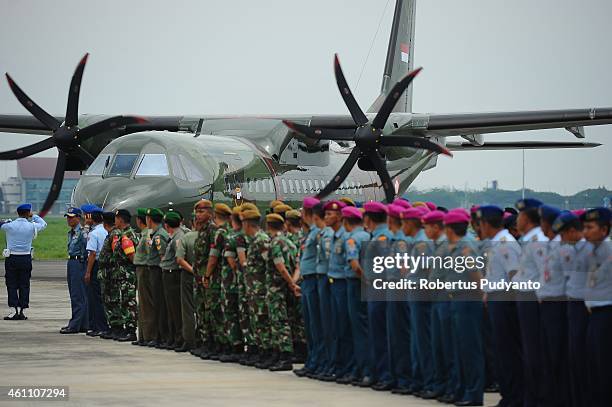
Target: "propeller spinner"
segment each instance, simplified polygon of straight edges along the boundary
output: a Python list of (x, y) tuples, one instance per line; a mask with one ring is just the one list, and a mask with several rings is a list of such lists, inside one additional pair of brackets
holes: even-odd
[(40, 211), (40, 216), (46, 215), (59, 195), (62, 186), (68, 156), (75, 156), (88, 166), (95, 158), (80, 145), (85, 141), (99, 134), (130, 124), (145, 123), (145, 119), (132, 116), (115, 116), (101, 121), (81, 129), (78, 126), (78, 106), (82, 77), (89, 54), (85, 54), (79, 63), (72, 77), (69, 89), (65, 120), (63, 124), (39, 106), (18, 86), (7, 72), (6, 76), (10, 88), (19, 101), (29, 112), (52, 132), (52, 136), (42, 141), (21, 148), (0, 153), (0, 160), (12, 160), (24, 158), (54, 147), (58, 148), (58, 159), (50, 191)]
[(357, 162), (363, 158), (367, 159), (379, 176), (384, 190), (387, 202), (392, 202), (395, 196), (395, 191), (391, 178), (380, 150), (381, 147), (409, 147), (428, 150), (438, 154), (453, 155), (448, 149), (423, 137), (409, 136), (383, 136), (383, 129), (399, 98), (422, 69), (420, 68), (410, 72), (401, 80), (397, 82), (385, 99), (374, 120), (370, 122), (359, 106), (350, 89), (343, 73), (337, 53), (334, 59), (334, 71), (337, 84), (341, 95), (356, 125), (356, 129), (334, 129), (319, 127), (312, 127), (285, 120), (284, 124), (294, 131), (307, 137), (324, 140), (345, 141), (354, 141), (355, 145), (347, 159), (338, 172), (331, 180), (316, 196), (321, 199), (339, 188)]

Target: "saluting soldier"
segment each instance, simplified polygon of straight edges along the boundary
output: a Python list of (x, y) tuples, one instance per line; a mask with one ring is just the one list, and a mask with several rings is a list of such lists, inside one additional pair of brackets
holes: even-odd
[(137, 284), (138, 310), (138, 340), (132, 344), (137, 345), (144, 346), (156, 338), (156, 328), (154, 324), (155, 320), (154, 316), (153, 293), (147, 273), (147, 265), (149, 245), (147, 245), (147, 240), (149, 239), (150, 231), (147, 227), (146, 222), (146, 208), (137, 208), (136, 226), (139, 230), (139, 239), (133, 262), (136, 268)]
[(135, 253), (135, 249), (138, 243), (138, 236), (130, 226), (131, 218), (130, 212), (124, 209), (120, 209), (115, 212), (115, 226), (121, 231), (121, 235), (114, 238), (112, 242), (113, 250), (113, 255), (117, 265), (118, 287), (120, 298), (120, 322), (124, 331), (115, 339), (120, 342), (136, 341), (137, 308), (136, 295), (136, 272), (133, 260)]
[(119, 235), (120, 231), (115, 226), (115, 212), (103, 212), (103, 227), (106, 233), (103, 243), (98, 255), (98, 275), (101, 287), (101, 295), (105, 313), (105, 317), (109, 327), (106, 331), (100, 334), (100, 337), (104, 339), (112, 339), (119, 334), (120, 330), (117, 320), (118, 310), (117, 296), (113, 294), (116, 290), (115, 271), (116, 265), (113, 258), (112, 243), (114, 237)]
[(184, 231), (181, 227), (181, 217), (179, 213), (175, 211), (168, 211), (164, 217), (164, 227), (171, 239), (168, 243), (165, 251), (160, 262), (160, 266), (162, 270), (162, 280), (164, 288), (165, 301), (168, 311), (167, 315), (168, 319), (168, 337), (171, 342), (167, 348), (174, 350), (179, 349), (183, 347), (182, 324), (181, 308), (180, 275), (180, 269), (176, 259), (176, 255), (177, 241), (181, 239), (184, 235)]
[(293, 342), (287, 307), (287, 297), (300, 295), (300, 288), (293, 280), (290, 270), (294, 270), (296, 259), (297, 249), (284, 233), (284, 219), (280, 214), (274, 213), (266, 216), (266, 222), (268, 233), (271, 239), (269, 248), (267, 280), (267, 305), (270, 322), (270, 335), (272, 351), (271, 357), (262, 364), (255, 366), (266, 368), (272, 371), (287, 371), (292, 369)]

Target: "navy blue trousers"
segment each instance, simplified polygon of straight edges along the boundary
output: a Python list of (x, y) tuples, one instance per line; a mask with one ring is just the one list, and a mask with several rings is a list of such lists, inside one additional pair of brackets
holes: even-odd
[(482, 334), (483, 306), (481, 301), (462, 301), (456, 300), (451, 302), (452, 326), (454, 344), (456, 369), (459, 373), (458, 378), (459, 385), (455, 394), (460, 401), (469, 401), (477, 403), (483, 403), (485, 377)]
[(29, 308), (30, 281), (32, 268), (32, 262), (31, 255), (11, 255), (5, 259), (5, 283), (7, 288), (8, 300), (8, 306), (12, 308)]
[(412, 342), (414, 343), (413, 350), (413, 367), (412, 371), (413, 391), (433, 391), (433, 369), (431, 339), (431, 302), (427, 301), (409, 301)]
[(544, 405), (551, 406), (565, 406), (569, 405), (570, 396), (569, 385), (568, 356), (568, 338), (567, 305), (565, 301), (541, 301), (540, 306), (542, 349), (545, 364), (544, 369), (545, 373), (542, 378), (542, 386), (544, 397)]
[(302, 311), (305, 329), (306, 338), (308, 349), (308, 353), (305, 365), (307, 369), (313, 372), (317, 371), (320, 365), (320, 357), (322, 344), (321, 337), (320, 309), (319, 304), (317, 286), (317, 275), (307, 275), (301, 283), (301, 291)]
[(367, 302), (361, 300), (361, 280), (352, 278), (347, 280), (347, 304), (353, 342), (353, 369), (352, 376), (360, 379), (364, 377), (371, 377), (369, 358), (370, 351), (368, 339), (368, 307)]
[(369, 339), (370, 347), (370, 368), (373, 375), (373, 382), (394, 384), (389, 366), (387, 336), (386, 311), (387, 304), (386, 301), (368, 301), (368, 308)]
[(536, 407), (542, 404), (544, 392), (542, 381), (544, 373), (544, 356), (542, 352), (541, 327), (540, 307), (534, 292), (521, 292), (517, 294), (517, 309), (523, 353), (524, 389), (524, 407)]
[(500, 405), (511, 407), (523, 406), (523, 378), (522, 355), (522, 348), (519, 330), (519, 326), (515, 302), (501, 299), (500, 301), (495, 301), (495, 293), (489, 293), (489, 300), (487, 304), (487, 310), (491, 325), (492, 339), (496, 357), (494, 360), (496, 364), (495, 370), (498, 374), (497, 378), (499, 383), (501, 399)]
[(330, 284), (327, 275), (318, 274), (317, 277), (317, 287), (319, 303), (319, 307), (321, 326), (321, 340), (322, 344), (321, 351), (321, 368), (323, 369), (323, 373), (332, 374), (334, 373), (334, 366), (335, 356), (333, 346), (333, 333), (331, 309), (331, 303)]
[(451, 319), (451, 306), (449, 301), (434, 301), (431, 306), (431, 337), (433, 368), (433, 391), (439, 395), (454, 395), (458, 385), (457, 370), (457, 366), (455, 366), (455, 356), (453, 352), (454, 347), (453, 343), (455, 332), (452, 328)]
[(568, 301), (567, 306), (568, 328), (568, 346), (569, 352), (568, 367), (570, 374), (570, 381), (571, 405), (575, 407), (591, 405), (589, 388), (587, 356), (587, 333), (589, 322), (589, 313), (583, 301)]
[(352, 373), (353, 369), (353, 342), (350, 321), (348, 311), (347, 283), (346, 279), (334, 279), (330, 286), (331, 302), (333, 334), (333, 344), (335, 359), (335, 374), (339, 377), (343, 377)]
[(94, 264), (91, 275), (90, 283), (87, 287), (87, 291), (89, 314), (89, 329), (96, 331), (106, 331), (109, 329), (101, 296), (101, 289), (97, 274), (98, 274), (98, 264), (97, 260)]
[(612, 366), (612, 306), (592, 307), (587, 334), (587, 341), (588, 365), (590, 368), (590, 392), (593, 398), (591, 406), (598, 407), (605, 407), (609, 406), (612, 399), (612, 387), (610, 384), (610, 366)]
[(79, 260), (73, 259), (67, 261), (67, 281), (71, 307), (71, 318), (68, 324), (68, 329), (80, 331), (89, 329), (89, 317), (88, 306), (87, 289), (84, 280), (84, 276), (86, 271), (86, 267), (85, 263)]
[(387, 327), (387, 341), (390, 372), (397, 387), (409, 389), (412, 385), (412, 370), (410, 343), (410, 311), (408, 301), (388, 301), (386, 309)]

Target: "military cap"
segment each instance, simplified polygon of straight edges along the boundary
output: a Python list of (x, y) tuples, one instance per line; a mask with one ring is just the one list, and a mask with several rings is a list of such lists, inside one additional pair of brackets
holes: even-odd
[(395, 204), (391, 204), (387, 206), (387, 212), (389, 216), (396, 218), (401, 218), (401, 214), (405, 209), (407, 209), (402, 206)]
[(344, 218), (351, 218), (362, 219), (363, 215), (361, 210), (355, 207), (349, 206), (342, 208), (341, 213)]
[(241, 205), (237, 205), (239, 206), (234, 206), (232, 209), (232, 215), (237, 215), (238, 217), (242, 209)]
[(459, 212), (469, 217), (470, 217), (470, 212), (463, 208), (457, 207), (459, 208), (454, 208), (448, 211), (447, 213), (454, 212)]
[(441, 211), (435, 210), (432, 211), (422, 216), (421, 221), (426, 224), (436, 223), (438, 222), (442, 222), (444, 221), (445, 213)]
[(480, 205), (472, 205), (470, 209), (470, 214), (474, 214), (475, 215), (480, 207)]
[(178, 212), (174, 211), (168, 211), (164, 216), (164, 221), (172, 220), (181, 221), (182, 217), (181, 216)]
[(145, 217), (147, 214), (148, 209), (146, 208), (137, 208), (136, 213), (137, 216), (140, 217)]
[(347, 205), (342, 202), (337, 200), (330, 200), (323, 205), (323, 209), (326, 211), (328, 210), (339, 211)]
[(562, 211), (552, 223), (552, 229), (554, 233), (558, 233), (562, 231), (569, 226), (579, 223), (579, 216), (569, 211)]
[(282, 203), (277, 205), (273, 208), (273, 213), (278, 214), (286, 214), (286, 212), (291, 210), (294, 208), (286, 204)]
[(162, 211), (158, 208), (148, 208), (146, 212), (146, 216), (162, 216), (163, 218), (164, 214), (163, 211)]
[[(469, 223), (471, 218), (467, 212), (463, 210), (451, 210), (443, 216), (443, 222), (445, 225), (465, 223)], [(437, 211), (433, 211), (425, 216), (430, 216)]]
[(512, 213), (505, 211), (504, 210), (503, 217), (504, 220), (512, 216), (515, 216)]
[(232, 211), (229, 206), (223, 203), (218, 203), (214, 205), (214, 212), (221, 215), (224, 215), (228, 216), (232, 214)]
[(518, 212), (515, 208), (511, 207), (506, 207), (505, 209), (504, 207), (504, 212), (511, 213), (509, 214), (517, 215), (518, 213)]
[(538, 207), (538, 212), (541, 218), (542, 219), (547, 222), (547, 223), (552, 224), (559, 215), (561, 212), (561, 210), (555, 207), (548, 205), (544, 204)]
[(66, 212), (64, 215), (64, 217), (80, 217), (82, 213), (81, 209), (74, 207), (70, 207)]
[(542, 205), (542, 202), (536, 199), (530, 198), (526, 198), (524, 199), (520, 199), (516, 202), (515, 207), (520, 211), (521, 211), (532, 208), (537, 208)]
[(278, 205), (283, 204), (285, 203), (281, 200), (275, 199), (276, 200), (272, 200), (269, 204), (269, 208), (273, 208), (272, 209)]
[(369, 201), (371, 202), (366, 202), (363, 206), (365, 212), (376, 213), (387, 213), (387, 207), (382, 203), (374, 201)]
[(516, 223), (518, 215), (509, 213), (510, 212), (504, 212), (503, 223), (504, 221), (504, 228), (508, 229), (512, 227), (516, 227)]
[(320, 200), (314, 197), (306, 197), (303, 202), (303, 208), (309, 209), (314, 207), (315, 206), (320, 203)]
[(125, 209), (119, 209), (115, 211), (115, 215), (116, 217), (119, 216), (131, 218), (131, 215), (129, 211)]
[(108, 224), (110, 224), (114, 223), (115, 217), (115, 213), (113, 212), (103, 212), (103, 221)]
[(261, 219), (261, 215), (259, 211), (255, 209), (247, 209), (243, 211), (242, 211), (240, 217), (241, 215), (241, 220), (245, 221), (246, 220), (259, 220)]
[(247, 202), (240, 205), (241, 211), (250, 210), (258, 210), (257, 206), (255, 204), (248, 202)]
[(426, 203), (421, 201), (415, 201), (417, 202), (413, 202), (412, 205), (414, 207), (427, 207)]
[(297, 210), (293, 209), (291, 210), (287, 210), (289, 211), (285, 212), (285, 218), (290, 219), (301, 219), (301, 212)]
[(400, 206), (404, 208), (405, 209), (411, 208), (412, 206), (406, 199), (402, 198), (396, 198), (392, 203), (392, 204)]
[(448, 208), (442, 206), (438, 206), (437, 209), (438, 210), (443, 211), (441, 212), (447, 213), (449, 212)]
[(611, 217), (612, 212), (608, 209), (604, 207), (597, 207), (592, 209), (587, 210), (582, 216), (582, 220), (586, 222), (591, 221), (606, 222), (610, 222), (612, 215)]
[(435, 203), (431, 202), (425, 202), (425, 204), (430, 211), (434, 211), (437, 210), (437, 205)]
[(17, 211), (31, 211), (32, 209), (32, 204), (28, 203), (23, 203), (25, 204), (22, 204), (17, 207)]
[(344, 203), (345, 205), (349, 206), (356, 207), (356, 203), (351, 198), (347, 197), (343, 197), (339, 198), (339, 201)]
[(81, 208), (80, 208), (83, 214), (88, 214), (96, 212), (103, 212), (103, 210), (99, 207), (97, 205), (91, 204), (84, 204), (86, 205), (82, 205)]
[(420, 220), (422, 216), (424, 213), (418, 208), (412, 207), (414, 208), (408, 208), (402, 211), (400, 215), (400, 218), (404, 220), (413, 219)]
[(194, 209), (196, 209), (200, 207), (205, 209), (208, 208), (213, 208), (213, 205), (211, 201), (207, 199), (201, 199), (194, 204)]
[(576, 209), (574, 210), (570, 211), (581, 219), (582, 215), (586, 212), (586, 209)]
[(483, 205), (478, 208), (477, 213), (477, 217), (483, 219), (487, 220), (488, 219), (503, 218), (503, 211), (500, 207), (493, 205)]
[(279, 222), (284, 223), (284, 218), (279, 214), (275, 213), (271, 213), (271, 214), (266, 215), (266, 222)]

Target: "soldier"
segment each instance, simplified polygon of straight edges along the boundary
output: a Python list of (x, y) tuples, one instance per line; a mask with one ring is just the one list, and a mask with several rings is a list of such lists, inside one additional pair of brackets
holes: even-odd
[[(294, 354), (293, 363), (305, 363), (307, 351), (304, 323), (302, 313), (301, 296), (287, 296), (288, 301), (287, 305), (293, 341)], [(287, 237), (297, 248), (296, 262), (294, 270), (290, 270), (293, 280), (296, 284), (301, 285), (302, 277), (300, 276), (298, 263), (301, 255), (301, 248), (304, 238), (302, 227), (301, 213), (296, 210), (288, 210), (285, 214), (287, 232)]]
[(279, 214), (284, 219), (286, 218), (286, 214), (287, 212), (292, 210), (293, 209), (292, 207), (288, 205), (283, 203), (283, 204), (276, 205), (272, 210), (272, 213)]
[[(478, 406), (483, 404), (485, 374), (484, 370), (485, 366), (483, 350), (483, 334), (482, 329), (483, 313), (482, 296), (478, 285), (482, 277), (482, 273), (476, 264), (477, 249), (474, 240), (466, 234), (471, 216), (462, 209), (454, 209), (445, 214), (443, 220), (448, 243), (446, 251), (449, 258), (457, 259), (455, 270), (447, 270), (445, 281), (456, 282), (460, 281), (466, 284), (475, 284), (477, 288), (460, 288), (448, 290), (448, 295), (453, 299), (450, 303), (451, 329), (444, 334), (451, 337), (453, 351), (448, 354), (456, 361), (453, 366), (456, 385), (455, 390), (455, 406)], [(469, 263), (467, 259), (473, 259)]]
[(176, 259), (176, 252), (177, 242), (183, 237), (185, 233), (181, 227), (181, 216), (177, 211), (166, 212), (163, 220), (165, 230), (171, 238), (161, 259), (160, 266), (162, 270), (162, 280), (164, 288), (164, 292), (167, 309), (169, 337), (171, 343), (168, 349), (176, 350), (182, 348), (184, 344), (182, 333), (182, 322), (180, 292), (180, 269)]
[(109, 326), (106, 332), (104, 332), (99, 336), (104, 339), (113, 339), (121, 332), (117, 322), (118, 308), (118, 296), (114, 295), (116, 291), (115, 271), (116, 265), (113, 260), (112, 240), (121, 233), (115, 226), (115, 216), (114, 212), (103, 212), (103, 227), (107, 234), (100, 249), (98, 257), (99, 270), (98, 271), (101, 288), (101, 295), (105, 313), (105, 317)]
[(292, 369), (293, 342), (287, 307), (287, 296), (300, 296), (300, 288), (293, 280), (289, 270), (294, 270), (296, 259), (297, 249), (284, 233), (284, 219), (280, 214), (274, 213), (266, 216), (266, 222), (268, 233), (271, 239), (269, 248), (267, 280), (267, 305), (270, 322), (270, 336), (273, 355), (264, 363), (270, 371), (287, 371)]
[(115, 225), (120, 231), (122, 235), (115, 237), (111, 243), (113, 251), (113, 257), (116, 264), (117, 280), (120, 302), (120, 321), (119, 321), (124, 331), (115, 339), (120, 342), (136, 341), (137, 306), (136, 299), (136, 272), (133, 260), (135, 253), (135, 248), (138, 243), (138, 237), (130, 225), (131, 215), (127, 210), (120, 209), (115, 212)]
[(240, 213), (245, 233), (249, 238), (244, 275), (249, 312), (250, 330), (256, 344), (253, 350), (253, 357), (246, 362), (247, 365), (256, 366), (267, 361), (271, 356), (271, 347), (269, 327), (269, 318), (266, 297), (267, 264), (269, 256), (269, 248), (270, 238), (259, 227), (261, 217), (260, 212), (251, 208)]
[[(216, 345), (207, 357), (213, 360), (218, 360), (223, 355), (232, 353), (236, 346), (235, 342), (230, 345), (224, 331), (225, 324), (222, 309), (223, 296), (221, 295), (223, 282), (221, 273), (225, 262), (223, 254), (229, 233), (230, 227), (228, 222), (232, 212), (230, 208), (225, 204), (221, 203), (214, 204), (214, 223), (216, 227), (211, 240), (208, 259), (205, 273), (203, 281), (206, 292), (206, 303), (205, 307), (211, 323), (213, 341)], [(229, 281), (224, 281), (228, 283), (227, 288), (229, 290)]]
[(321, 325), (317, 285), (319, 280), (316, 271), (317, 237), (320, 230), (313, 220), (313, 210), (320, 202), (317, 198), (308, 197), (303, 200), (302, 217), (302, 223), (305, 237), (300, 246), (300, 257), (297, 272), (301, 277), (302, 281), (300, 286), (303, 317), (308, 351), (307, 357), (303, 368), (294, 370), (294, 374), (300, 377), (313, 377), (322, 373), (325, 360), (323, 356), (323, 346), (321, 335)]
[(348, 206), (342, 209), (343, 225), (346, 231), (345, 247), (346, 259), (345, 274), (347, 285), (347, 305), (353, 343), (353, 370), (351, 374), (352, 379), (351, 384), (366, 387), (372, 386), (372, 382), (368, 355), (370, 351), (368, 341), (368, 324), (367, 303), (361, 299), (364, 272), (360, 263), (360, 256), (362, 244), (370, 240), (370, 235), (364, 229), (362, 225), (362, 212), (355, 207)]
[[(494, 290), (486, 285), (483, 300), (487, 308), (491, 324), (493, 344), (495, 351), (496, 371), (498, 375), (501, 399), (499, 405), (516, 406), (523, 405), (523, 370), (521, 358), (522, 351), (519, 330), (518, 314), (516, 310), (515, 292), (498, 289)], [(521, 251), (520, 246), (511, 234), (503, 226), (503, 210), (497, 206), (485, 205), (478, 208), (476, 214), (479, 226), (479, 234), (485, 243), (486, 263), (486, 279), (492, 283), (509, 282), (519, 269)]]
[(148, 208), (146, 215), (147, 226), (150, 235), (147, 239), (148, 257), (146, 261), (147, 265), (147, 270), (152, 292), (154, 311), (154, 316), (151, 324), (155, 326), (153, 334), (155, 338), (147, 345), (161, 349), (167, 349), (171, 342), (169, 334), (167, 311), (167, 306), (165, 300), (163, 281), (163, 274), (160, 264), (168, 242), (170, 238), (163, 226), (163, 218), (164, 214), (159, 208)]
[(194, 206), (197, 221), (200, 226), (198, 236), (195, 243), (195, 276), (196, 288), (194, 302), (196, 313), (196, 332), (202, 344), (201, 347), (193, 351), (193, 354), (203, 359), (207, 359), (212, 354), (217, 352), (218, 344), (214, 342), (215, 328), (210, 310), (205, 306), (210, 304), (210, 291), (205, 288), (204, 283), (204, 276), (207, 267), (210, 249), (213, 242), (214, 235), (217, 227), (213, 222), (213, 206), (211, 201), (204, 199), (200, 199)]
[(87, 301), (87, 290), (84, 282), (85, 270), (85, 260), (87, 239), (81, 225), (81, 209), (70, 206), (65, 215), (70, 231), (68, 232), (67, 247), (68, 255), (69, 259), (67, 263), (67, 276), (68, 288), (71, 306), (71, 318), (66, 327), (61, 328), (60, 333), (65, 334), (70, 334), (85, 331), (89, 327)]
[(144, 346), (156, 338), (156, 330), (154, 314), (153, 295), (152, 288), (147, 273), (147, 262), (149, 254), (149, 247), (146, 243), (150, 236), (150, 231), (146, 225), (146, 208), (138, 208), (137, 211), (136, 225), (139, 230), (139, 239), (134, 258), (134, 264), (136, 267), (137, 285), (138, 301), (138, 341), (132, 344), (137, 345)]
[(612, 388), (609, 382), (609, 370), (612, 363), (612, 352), (610, 348), (612, 341), (612, 243), (609, 237), (612, 217), (611, 211), (606, 208), (600, 207), (586, 211), (582, 217), (584, 224), (584, 237), (592, 246), (589, 254), (587, 266), (588, 270), (587, 282), (585, 294), (585, 303), (591, 312), (587, 334), (587, 352), (590, 371), (590, 392), (592, 396), (592, 405), (600, 407), (609, 405), (612, 398)]

